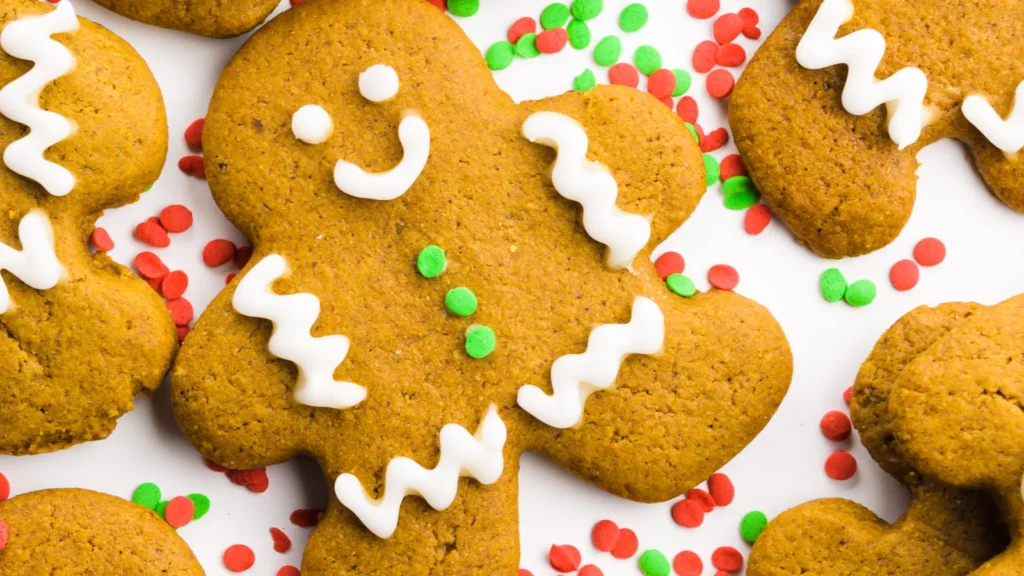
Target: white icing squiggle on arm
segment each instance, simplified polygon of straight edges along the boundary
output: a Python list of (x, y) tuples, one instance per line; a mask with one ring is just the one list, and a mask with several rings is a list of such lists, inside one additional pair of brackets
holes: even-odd
[(608, 266), (614, 269), (629, 268), (637, 255), (646, 246), (651, 234), (650, 222), (646, 218), (623, 211), (616, 206), (618, 187), (616, 180), (603, 164), (586, 159), (589, 142), (586, 132), (576, 120), (560, 113), (550, 112), (540, 112), (530, 115), (521, 128), (527, 140), (558, 150), (552, 174), (553, 186), (560, 195), (583, 206), (583, 224), (588, 236), (608, 247)]
[[(63, 269), (55, 254), (53, 234), (49, 219), (42, 211), (34, 210), (23, 217), (19, 224), (18, 232), (22, 250), (18, 251), (0, 241), (0, 270), (7, 270), (27, 285), (37, 290), (44, 290), (52, 288), (59, 282), (63, 274)], [(9, 292), (4, 281), (0, 277), (0, 314), (7, 312), (11, 305)]]
[(46, 191), (55, 196), (66, 196), (75, 185), (75, 178), (68, 170), (45, 159), (43, 155), (45, 150), (70, 136), (74, 130), (72, 123), (61, 115), (40, 109), (39, 96), (44, 87), (58, 78), (69, 73), (75, 68), (76, 60), (69, 50), (51, 38), (52, 34), (76, 31), (80, 25), (73, 8), (68, 0), (61, 0), (53, 11), (41, 16), (27, 16), (8, 24), (0, 35), (0, 47), (13, 57), (34, 62), (33, 69), (0, 89), (0, 113), (18, 123), (28, 126), (30, 130), (28, 135), (8, 145), (3, 156), (5, 164), (14, 172), (39, 183)]
[(654, 301), (644, 297), (637, 297), (634, 302), (630, 321), (626, 324), (608, 324), (600, 326), (591, 332), (585, 353), (562, 356), (555, 361), (550, 372), (554, 394), (550, 396), (536, 386), (526, 385), (519, 389), (517, 403), (527, 412), (545, 424), (556, 428), (565, 429), (574, 426), (582, 419), (583, 407), (589, 395), (596, 391), (612, 388), (622, 363), (629, 354), (651, 355), (660, 352), (663, 346), (665, 329), (663, 313)]
[(871, 29), (860, 30), (838, 39), (835, 38), (841, 26), (853, 17), (854, 7), (851, 0), (824, 0), (797, 47), (796, 58), (801, 66), (815, 70), (842, 64), (848, 65), (848, 73), (842, 96), (843, 107), (852, 115), (864, 115), (885, 103), (889, 114), (888, 132), (890, 136), (901, 150), (919, 139), (925, 119), (924, 99), (927, 91), (927, 79), (923, 71), (914, 67), (903, 68), (881, 82), (874, 76), (886, 50), (886, 42), (880, 33)]
[(237, 312), (246, 316), (272, 320), (274, 328), (268, 346), (271, 354), (294, 363), (298, 369), (298, 382), (294, 393), (296, 401), (307, 406), (341, 409), (355, 406), (366, 398), (366, 389), (351, 382), (338, 382), (333, 379), (334, 370), (345, 360), (349, 347), (349, 339), (341, 335), (313, 337), (310, 332), (320, 313), (320, 302), (316, 296), (306, 293), (279, 295), (272, 292), (272, 284), (287, 272), (288, 268), (283, 256), (273, 254), (262, 259), (240, 281), (233, 296), (232, 305)]
[(442, 511), (448, 508), (456, 497), (460, 477), (472, 477), (485, 486), (492, 484), (500, 478), (504, 467), (503, 450), (508, 431), (492, 404), (474, 436), (457, 424), (445, 424), (440, 433), (440, 458), (436, 467), (428, 470), (409, 458), (397, 457), (389, 462), (385, 473), (384, 494), (380, 500), (373, 500), (353, 474), (342, 474), (335, 482), (335, 493), (341, 503), (353, 512), (368, 529), (380, 538), (390, 538), (397, 527), (401, 503), (407, 495), (419, 495), (435, 510)]
[(966, 98), (962, 106), (962, 110), (966, 118), (991, 142), (998, 148), (1008, 154), (1014, 154), (1024, 147), (1024, 81), (1017, 87), (1014, 106), (1007, 119), (1003, 120), (984, 97), (977, 95), (972, 95)]
[(334, 172), (335, 183), (341, 191), (354, 197), (377, 200), (394, 200), (409, 190), (419, 177), (426, 166), (430, 148), (430, 131), (424, 120), (415, 114), (408, 114), (399, 125), (398, 136), (404, 150), (404, 156), (399, 165), (387, 172), (376, 174), (368, 173), (356, 165), (343, 161), (337, 163)]

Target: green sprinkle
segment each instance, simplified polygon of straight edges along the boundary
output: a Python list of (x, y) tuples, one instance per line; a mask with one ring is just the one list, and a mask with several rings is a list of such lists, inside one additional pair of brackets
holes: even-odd
[(686, 128), (690, 133), (696, 142), (699, 144), (699, 136), (695, 128), (692, 124), (688, 123), (684, 123)]
[(742, 518), (740, 525), (740, 531), (742, 539), (750, 544), (753, 544), (766, 527), (768, 522), (766, 515), (760, 511), (751, 511)]
[(689, 72), (683, 69), (674, 69), (672, 70), (676, 77), (676, 87), (672, 94), (673, 97), (683, 96), (689, 89), (692, 83), (692, 78)]
[(602, 66), (611, 66), (617, 63), (621, 54), (622, 47), (620, 39), (616, 36), (610, 35), (599, 41), (594, 50), (594, 59), (596, 63)]
[(753, 206), (759, 202), (760, 197), (756, 191), (750, 192), (745, 191), (724, 197), (723, 206), (729, 210), (738, 211), (745, 210)]
[(666, 280), (669, 289), (673, 292), (679, 295), (687, 298), (693, 296), (696, 292), (696, 287), (692, 279), (683, 274), (675, 273), (669, 275)]
[(659, 52), (653, 46), (645, 45), (638, 48), (634, 55), (634, 62), (638, 70), (643, 74), (648, 76), (662, 67), (662, 58)]
[(493, 330), (487, 326), (475, 325), (467, 329), (465, 347), (466, 351), (471, 358), (480, 359), (485, 358), (493, 352), (496, 346), (496, 336)]
[(669, 576), (670, 572), (670, 564), (664, 554), (657, 550), (651, 549), (642, 553), (639, 559), (639, 566), (642, 573), (646, 576)]
[(159, 487), (152, 483), (144, 483), (137, 487), (132, 496), (131, 501), (134, 503), (151, 510), (155, 510), (160, 502), (161, 498), (161, 491)]
[(837, 302), (843, 299), (846, 294), (848, 286), (847, 282), (841, 271), (835, 268), (830, 268), (821, 275), (819, 284), (822, 296), (829, 302)]
[(515, 49), (517, 54), (521, 57), (527, 59), (539, 56), (541, 53), (536, 46), (536, 39), (538, 35), (535, 33), (526, 33), (517, 41)]
[(195, 493), (187, 496), (194, 504), (194, 513), (193, 520), (198, 520), (204, 516), (209, 512), (211, 505), (211, 501), (205, 494)]
[(572, 19), (567, 26), (568, 40), (573, 48), (580, 50), (589, 46), (592, 37), (590, 27), (582, 19)]
[(153, 188), (154, 184), (152, 184), (149, 186), (144, 190), (143, 189), (143, 193), (149, 192)]
[(417, 268), (422, 275), (427, 278), (435, 278), (444, 272), (447, 265), (445, 254), (442, 248), (435, 245), (430, 245), (422, 250), (417, 259)]
[(594, 88), (597, 83), (595, 75), (590, 69), (586, 69), (584, 72), (574, 78), (573, 89), (578, 92), (585, 92)]
[(724, 206), (731, 210), (744, 210), (752, 206), (758, 202), (760, 197), (759, 193), (750, 178), (746, 176), (735, 176), (723, 182)]
[(720, 176), (720, 169), (718, 161), (710, 154), (704, 152), (703, 159), (706, 172), (706, 185), (710, 186), (717, 182)]
[(469, 17), (474, 15), (479, 11), (480, 5), (480, 0), (448, 0), (447, 5), (448, 11), (457, 16), (464, 17)]
[(575, 17), (584, 20), (590, 20), (597, 17), (603, 11), (603, 0), (574, 0), (572, 7), (572, 12)]
[(570, 10), (568, 6), (560, 3), (553, 3), (546, 7), (542, 12), (540, 18), (541, 25), (545, 30), (549, 30), (563, 27), (568, 21), (570, 17)]
[(457, 287), (448, 292), (445, 299), (445, 305), (450, 312), (458, 316), (465, 317), (474, 313), (478, 306), (478, 300), (474, 293), (469, 289), (465, 287)]
[(849, 285), (845, 295), (845, 299), (848, 304), (854, 307), (862, 307), (871, 304), (876, 297), (877, 291), (875, 284), (869, 280), (859, 280)]
[(491, 46), (487, 51), (485, 56), (489, 69), (494, 71), (503, 70), (509, 67), (515, 59), (515, 48), (509, 41), (499, 41)]
[(155, 509), (155, 511), (161, 519), (166, 519), (165, 513), (169, 502), (165, 500), (158, 503)]
[(648, 22), (648, 10), (643, 4), (637, 3), (626, 6), (620, 14), (619, 23), (622, 30), (629, 33), (638, 31)]

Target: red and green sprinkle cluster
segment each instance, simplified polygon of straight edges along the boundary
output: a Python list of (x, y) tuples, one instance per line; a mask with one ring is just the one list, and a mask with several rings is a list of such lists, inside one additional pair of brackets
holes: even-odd
[(209, 512), (211, 503), (208, 497), (200, 493), (195, 493), (184, 496), (177, 496), (167, 500), (163, 500), (161, 490), (155, 483), (144, 483), (136, 488), (131, 498), (132, 502), (153, 511), (168, 523), (174, 529), (182, 528), (195, 520), (199, 520)]

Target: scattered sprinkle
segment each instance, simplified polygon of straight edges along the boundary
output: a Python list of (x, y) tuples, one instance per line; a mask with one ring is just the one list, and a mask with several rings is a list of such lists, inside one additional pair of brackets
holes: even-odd
[(852, 401), (853, 387), (849, 386), (843, 393), (843, 398), (845, 402), (849, 405)]
[[(724, 128), (718, 128), (707, 134), (701, 139), (700, 144), (701, 151), (706, 153), (714, 151), (719, 149), (728, 143), (729, 139), (729, 132)], [(752, 182), (750, 186), (753, 190)], [(717, 181), (718, 177), (714, 179)]]
[(165, 500), (158, 503), (155, 512), (161, 519), (165, 519), (166, 508), (169, 503), (170, 502)]
[(716, 505), (715, 501), (707, 491), (699, 488), (693, 488), (686, 493), (686, 498), (697, 502), (705, 513), (712, 512)]
[(480, 0), (447, 0), (447, 8), (453, 15), (463, 17), (469, 17), (474, 15), (479, 11), (480, 5)]
[(755, 510), (747, 513), (742, 519), (740, 525), (740, 534), (744, 541), (752, 545), (768, 525), (768, 520), (766, 516), (763, 512)]
[(10, 495), (10, 485), (9, 481), (6, 476), (0, 473), (0, 502), (6, 501)]
[(692, 297), (696, 292), (696, 286), (692, 279), (685, 275), (680, 273), (673, 273), (667, 277), (666, 282), (669, 289), (673, 292), (684, 297)]
[(194, 493), (187, 496), (192, 502), (194, 507), (194, 515), (193, 520), (198, 520), (205, 516), (209, 511), (211, 507), (211, 501), (206, 495), (199, 493)]
[(721, 164), (722, 173), (721, 177), (723, 181), (739, 176), (746, 176), (747, 172), (741, 158), (738, 154), (730, 154), (722, 159)]
[(693, 124), (689, 123), (685, 123), (685, 128), (689, 131), (695, 142), (699, 143), (700, 138), (696, 128)]
[(556, 28), (551, 30), (546, 30), (537, 36), (536, 42), (536, 46), (539, 51), (544, 54), (554, 54), (561, 51), (566, 45), (568, 41), (567, 31), (563, 28)]
[(290, 522), (298, 527), (309, 528), (317, 525), (323, 515), (324, 511), (319, 509), (299, 509), (292, 512), (290, 516)]
[(625, 7), (621, 13), (619, 19), (619, 24), (622, 30), (628, 33), (636, 32), (643, 28), (647, 23), (649, 15), (646, 6), (640, 3), (634, 3)]
[(546, 30), (550, 30), (560, 28), (566, 25), (570, 17), (570, 8), (564, 4), (556, 2), (549, 5), (543, 10), (540, 16), (540, 24)]
[(656, 271), (658, 275), (662, 280), (666, 280), (671, 274), (682, 274), (685, 268), (685, 260), (682, 255), (676, 252), (667, 252), (658, 257), (655, 263)]
[(638, 70), (646, 76), (649, 76), (658, 70), (662, 68), (662, 57), (658, 51), (652, 46), (648, 45), (644, 45), (637, 48), (634, 54), (634, 62)]
[(276, 576), (301, 576), (301, 572), (297, 567), (290, 565), (286, 565), (281, 567), (276, 574)]
[(251, 258), (253, 250), (252, 246), (246, 245), (237, 248), (235, 255), (233, 259), (235, 265), (239, 268), (244, 268)]
[(6, 522), (0, 517), (0, 550), (5, 550), (8, 540), (8, 526)]
[(694, 499), (686, 498), (675, 503), (671, 510), (672, 517), (675, 522), (681, 526), (688, 528), (696, 528), (702, 525), (706, 511), (704, 510), (700, 501)]
[(714, 16), (720, 10), (720, 0), (687, 0), (687, 12), (693, 17), (699, 19), (708, 19)]
[(159, 218), (152, 217), (137, 225), (134, 231), (134, 237), (138, 240), (149, 245), (160, 248), (166, 247), (170, 245), (170, 239), (166, 231), (160, 223)]
[(96, 227), (93, 231), (90, 238), (92, 244), (99, 252), (107, 252), (113, 249), (115, 245), (108, 232), (103, 227)]
[(761, 31), (757, 25), (759, 22), (759, 16), (756, 11), (748, 7), (740, 10), (738, 14), (744, 22), (744, 26), (742, 31), (743, 35), (750, 39), (755, 40), (760, 39)]
[(684, 550), (676, 555), (673, 560), (673, 568), (678, 576), (701, 576), (703, 569), (703, 563), (700, 557), (694, 551)]
[(188, 175), (205, 178), (206, 176), (204, 160), (202, 156), (194, 155), (183, 156), (179, 161), (178, 166), (181, 171)]
[(255, 561), (255, 554), (249, 547), (241, 544), (235, 544), (226, 549), (223, 555), (223, 562), (225, 566), (229, 571), (237, 573), (246, 571), (254, 565)]
[(844, 298), (848, 289), (847, 281), (841, 271), (836, 268), (830, 268), (821, 275), (819, 283), (820, 291), (825, 300), (829, 302), (838, 302)]
[(486, 52), (485, 59), (490, 70), (497, 71), (503, 70), (507, 68), (513, 63), (516, 54), (515, 47), (511, 42), (505, 41), (500, 41), (493, 44)]
[(737, 572), (743, 567), (743, 556), (738, 550), (732, 547), (724, 546), (716, 549), (712, 554), (712, 563), (717, 569), (729, 572)]
[(160, 290), (163, 296), (168, 300), (175, 300), (181, 298), (185, 292), (188, 286), (188, 278), (185, 272), (180, 271), (173, 271), (166, 275), (161, 283)]
[(739, 275), (736, 269), (731, 266), (722, 264), (718, 264), (710, 267), (707, 278), (710, 284), (716, 289), (730, 291), (734, 289), (738, 285), (739, 279)]
[(706, 175), (706, 186), (711, 186), (719, 181), (720, 169), (718, 161), (714, 157), (714, 156), (708, 153), (702, 154)]
[(730, 95), (735, 85), (735, 79), (731, 72), (723, 69), (718, 69), (711, 72), (707, 77), (706, 84), (706, 88), (709, 95), (715, 98), (724, 98)]
[(532, 572), (526, 569), (520, 568), (517, 573), (517, 576), (533, 576)]
[(737, 67), (742, 65), (746, 60), (746, 53), (743, 47), (734, 43), (731, 43), (718, 47), (716, 55), (716, 62), (720, 65), (726, 67)]
[(597, 81), (593, 71), (588, 68), (582, 73), (574, 78), (573, 85), (573, 89), (578, 92), (586, 92), (596, 87)]
[(907, 291), (915, 287), (918, 283), (920, 276), (920, 272), (917, 264), (913, 261), (908, 259), (904, 259), (897, 262), (891, 267), (889, 275), (890, 281), (893, 287), (899, 291)]
[(192, 122), (185, 131), (184, 136), (187, 145), (195, 149), (202, 149), (202, 139), (205, 122), (205, 118), (201, 118)]
[(625, 559), (631, 558), (637, 551), (638, 547), (638, 540), (635, 532), (628, 528), (621, 528), (619, 535), (619, 539), (615, 547), (611, 552), (614, 558)]
[(825, 463), (825, 471), (828, 477), (836, 480), (843, 481), (850, 479), (856, 474), (857, 468), (857, 463), (855, 457), (850, 453), (843, 451), (838, 451), (829, 456)]
[(159, 216), (159, 221), (161, 225), (167, 232), (176, 233), (186, 232), (193, 224), (193, 214), (186, 206), (180, 205), (170, 205), (163, 209)]
[(648, 79), (647, 88), (648, 92), (659, 98), (671, 96), (676, 87), (677, 79), (676, 75), (673, 71), (666, 69), (659, 69), (652, 73)]
[(602, 552), (611, 552), (615, 547), (619, 538), (620, 529), (612, 520), (601, 520), (593, 527), (591, 535), (593, 546), (598, 550)]
[(823, 434), (826, 438), (832, 441), (837, 442), (845, 441), (851, 436), (852, 430), (852, 425), (850, 419), (844, 412), (834, 410), (826, 413), (823, 417), (820, 423), (820, 427)]
[(144, 483), (137, 487), (132, 496), (131, 501), (136, 504), (151, 510), (155, 510), (160, 501), (162, 496), (160, 488), (156, 484), (150, 483)]
[(167, 307), (170, 312), (171, 317), (176, 326), (186, 326), (191, 322), (194, 317), (194, 311), (190, 301), (184, 298), (167, 301)]
[(142, 277), (146, 279), (162, 279), (167, 273), (166, 268), (159, 257), (154, 253), (147, 251), (143, 251), (136, 255), (133, 261), (133, 265)]
[(735, 176), (723, 182), (723, 205), (730, 210), (744, 210), (758, 203), (760, 195), (749, 176)]
[(617, 63), (609, 71), (609, 81), (615, 85), (621, 85), (636, 88), (639, 83), (639, 77), (637, 69), (633, 66), (627, 63)]
[(176, 335), (178, 343), (181, 344), (184, 342), (191, 330), (188, 326), (176, 326)]
[(168, 502), (164, 512), (165, 519), (170, 526), (176, 529), (181, 528), (187, 525), (193, 520), (195, 513), (195, 507), (193, 501), (187, 497), (183, 496), (179, 496), (172, 499)]
[(574, 16), (582, 20), (590, 20), (597, 17), (603, 11), (603, 0), (574, 0), (571, 10)]
[(581, 555), (578, 549), (571, 545), (552, 545), (549, 551), (548, 557), (550, 565), (558, 572), (575, 572), (579, 568), (581, 561)]
[(849, 285), (846, 291), (845, 299), (848, 304), (854, 307), (861, 307), (866, 306), (872, 303), (876, 297), (877, 291), (875, 284), (869, 280), (859, 280)]
[(744, 21), (738, 14), (728, 13), (718, 18), (713, 25), (713, 34), (716, 41), (721, 45), (729, 44), (741, 34), (745, 25)]
[(516, 44), (521, 37), (527, 33), (535, 33), (537, 29), (537, 23), (532, 17), (523, 17), (516, 21), (509, 29), (507, 37), (510, 44)]
[(465, 287), (457, 287), (448, 291), (445, 300), (445, 306), (451, 313), (457, 316), (464, 317), (472, 315), (476, 310), (478, 306), (478, 300), (474, 293), (469, 289)]
[(622, 46), (621, 41), (617, 36), (611, 35), (605, 37), (599, 41), (594, 50), (593, 56), (596, 63), (602, 66), (611, 66), (617, 63), (621, 55)]
[(702, 74), (710, 72), (714, 67), (717, 62), (718, 45), (713, 41), (708, 40), (698, 44), (695, 49), (692, 56), (692, 64), (695, 71)]
[(204, 263), (210, 267), (217, 267), (233, 260), (237, 249), (234, 243), (225, 239), (216, 239), (207, 243), (202, 252), (202, 258)]
[(945, 259), (946, 253), (946, 249), (943, 243), (939, 240), (935, 238), (925, 238), (919, 242), (915, 247), (913, 253), (915, 260), (921, 265), (927, 267), (938, 265)]
[(435, 278), (441, 275), (447, 267), (447, 263), (445, 253), (441, 248), (435, 245), (430, 245), (423, 249), (419, 254), (417, 258), (417, 268), (421, 275), (427, 278)]
[(490, 327), (479, 325), (473, 325), (467, 329), (466, 334), (465, 349), (468, 355), (475, 359), (482, 359), (490, 355), (496, 349), (496, 337), (495, 333)]
[(603, 576), (603, 572), (596, 566), (592, 564), (588, 564), (580, 568), (578, 572), (578, 576)]
[(767, 206), (763, 204), (756, 204), (749, 208), (744, 218), (744, 228), (747, 233), (751, 235), (758, 235), (766, 228), (771, 221), (771, 213)]
[(671, 95), (673, 97), (679, 97), (686, 93), (689, 89), (692, 83), (692, 78), (689, 72), (684, 69), (673, 69), (672, 71), (676, 79), (675, 83), (675, 87)]
[(680, 99), (677, 105), (677, 113), (686, 123), (691, 125), (697, 121), (699, 112), (697, 101), (689, 96), (685, 96)]
[(253, 493), (264, 493), (269, 487), (269, 478), (266, 472), (266, 467), (246, 470), (229, 470), (227, 473), (228, 478), (236, 485), (244, 486)]
[(581, 50), (588, 47), (592, 38), (591, 30), (584, 20), (573, 18), (566, 27), (569, 43), (574, 49)]
[(638, 563), (642, 573), (646, 576), (669, 576), (670, 572), (670, 566), (669, 562), (662, 552), (652, 549), (643, 552), (640, 557)]
[(735, 494), (735, 490), (730, 478), (725, 473), (715, 473), (710, 476), (708, 480), (708, 492), (714, 500), (717, 506), (724, 507), (732, 503)]
[(525, 59), (529, 59), (539, 56), (541, 53), (536, 45), (538, 34), (530, 32), (523, 35), (517, 42), (515, 46), (515, 50), (517, 55)]
[(272, 526), (269, 530), (273, 541), (273, 547), (276, 552), (284, 554), (291, 550), (292, 544), (291, 540), (283, 530)]

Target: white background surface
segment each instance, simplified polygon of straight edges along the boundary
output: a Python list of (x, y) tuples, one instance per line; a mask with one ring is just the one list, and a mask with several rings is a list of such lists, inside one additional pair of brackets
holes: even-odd
[[(856, 439), (837, 447), (822, 437), (816, 426), (826, 410), (846, 408), (841, 396), (879, 335), (901, 315), (917, 305), (967, 299), (991, 304), (1019, 292), (1024, 283), (1024, 218), (993, 199), (973, 170), (962, 146), (944, 141), (921, 152), (919, 199), (910, 223), (894, 244), (870, 256), (834, 263), (819, 258), (799, 246), (777, 221), (757, 238), (743, 233), (741, 213), (723, 209), (718, 185), (711, 189), (694, 215), (667, 244), (687, 258), (687, 273), (706, 289), (705, 271), (715, 263), (730, 263), (741, 272), (738, 291), (770, 308), (786, 331), (795, 356), (795, 375), (788, 397), (765, 431), (724, 469), (736, 483), (736, 502), (710, 514), (700, 529), (684, 529), (670, 520), (670, 504), (642, 505), (618, 499), (581, 482), (539, 457), (525, 455), (521, 475), (522, 566), (539, 575), (552, 574), (545, 552), (552, 543), (572, 543), (582, 550), (585, 563), (595, 563), (608, 574), (640, 574), (635, 560), (619, 561), (590, 547), (589, 532), (595, 522), (606, 517), (638, 532), (641, 549), (658, 548), (670, 558), (683, 549), (695, 550), (705, 560), (705, 574), (714, 574), (709, 557), (716, 546), (732, 545), (747, 553), (737, 529), (744, 513), (759, 508), (771, 517), (794, 504), (816, 497), (843, 496), (860, 502), (893, 521), (907, 504), (903, 490), (876, 467)], [(228, 545), (244, 542), (255, 550), (258, 559), (250, 574), (273, 575), (283, 563), (298, 565), (307, 532), (288, 523), (292, 509), (323, 506), (328, 494), (317, 466), (309, 460), (270, 468), (270, 491), (257, 496), (208, 470), (176, 428), (165, 386), (153, 399), (140, 399), (110, 438), (54, 454), (20, 458), (0, 457), (0, 471), (10, 479), (14, 494), (50, 487), (88, 487), (128, 498), (140, 482), (156, 482), (168, 497), (202, 491), (213, 499), (210, 515), (180, 531), (211, 575), (227, 574), (219, 558)], [(109, 212), (101, 221), (118, 244), (112, 256), (126, 265), (143, 246), (130, 238), (133, 227), (170, 203), (184, 203), (195, 212), (195, 227), (174, 237), (169, 248), (155, 250), (171, 268), (187, 271), (191, 283), (186, 295), (200, 311), (223, 285), (229, 266), (214, 271), (201, 264), (201, 248), (210, 239), (222, 237), (245, 242), (214, 206), (204, 181), (183, 176), (175, 165), (188, 151), (181, 135), (191, 121), (204, 115), (216, 78), (242, 40), (210, 40), (132, 23), (83, 0), (74, 0), (78, 13), (106, 25), (133, 44), (150, 64), (164, 92), (170, 124), (170, 152), (162, 178), (136, 205)], [(646, 0), (652, 17), (641, 33), (623, 34), (616, 23), (626, 0), (606, 0), (605, 12), (594, 22), (591, 48), (516, 63), (496, 76), (501, 87), (520, 100), (556, 95), (571, 88), (572, 77), (589, 65), (604, 83), (607, 72), (592, 62), (592, 46), (606, 34), (617, 33), (624, 39), (623, 61), (629, 61), (636, 46), (649, 43), (661, 51), (666, 67), (691, 69), (690, 56), (695, 45), (711, 37), (711, 20), (697, 21), (685, 14), (685, 0)], [(508, 26), (522, 15), (538, 18), (546, 0), (484, 0), (480, 14), (460, 22), (481, 49), (504, 37)], [(887, 282), (889, 266), (910, 256), (915, 242), (929, 235), (941, 238), (949, 250), (944, 264), (922, 272), (920, 285), (909, 293), (897, 293)], [(817, 278), (823, 270), (837, 264), (851, 281), (867, 277), (880, 287), (876, 302), (863, 310), (825, 302), (817, 292)], [(827, 455), (839, 448), (852, 450), (862, 467), (854, 479), (843, 484), (826, 478), (822, 468)], [(723, 0), (723, 13), (751, 5), (761, 13), (765, 36), (790, 7), (790, 0)], [(701, 104), (700, 122), (707, 131), (725, 125), (725, 106), (706, 96), (702, 75), (695, 74), (691, 93)], [(293, 551), (284, 556), (273, 552), (268, 528), (281, 527), (294, 539)], [(742, 38), (738, 40), (751, 54), (757, 43)], [(731, 146), (715, 153), (718, 158), (735, 151)]]

